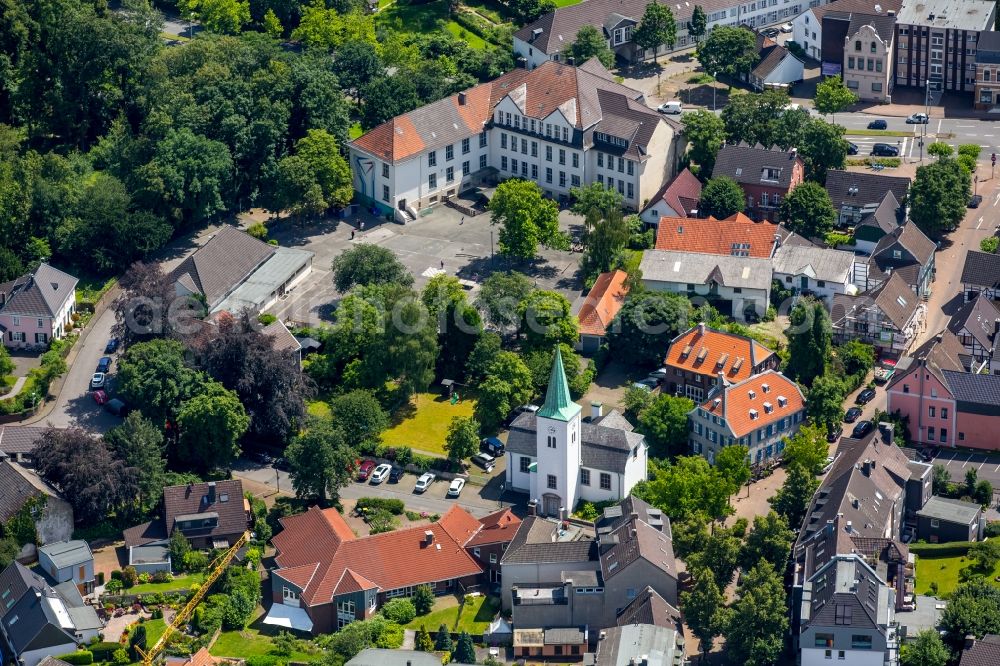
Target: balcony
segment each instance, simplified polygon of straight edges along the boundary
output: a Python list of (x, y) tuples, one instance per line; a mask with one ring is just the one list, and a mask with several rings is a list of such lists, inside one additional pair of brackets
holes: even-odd
[(518, 606), (568, 605), (568, 599), (562, 586), (556, 587), (520, 587), (512, 589), (513, 597), (513, 605)]

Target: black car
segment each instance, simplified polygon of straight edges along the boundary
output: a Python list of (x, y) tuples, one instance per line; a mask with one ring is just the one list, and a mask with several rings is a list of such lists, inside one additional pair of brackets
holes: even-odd
[(875, 143), (872, 147), (870, 154), (874, 156), (891, 157), (897, 157), (899, 154), (899, 148), (893, 145), (884, 143)]
[(867, 126), (867, 129), (872, 130), (887, 130), (887, 124), (886, 120), (882, 119), (872, 120)]
[(827, 431), (827, 439), (828, 443), (835, 443), (839, 439), (843, 432), (839, 427), (838, 429), (831, 431)]
[(848, 141), (849, 146), (847, 153), (849, 155), (859, 155), (859, 149), (858, 145), (852, 142)]
[(114, 353), (117, 349), (119, 345), (119, 340), (116, 338), (111, 338), (107, 343), (105, 349), (105, 354), (110, 354)]
[(861, 421), (856, 424), (852, 432), (852, 438), (857, 439), (863, 438), (873, 430), (873, 425), (871, 421)]
[(856, 407), (852, 407), (847, 410), (844, 418), (844, 422), (849, 423), (853, 423), (861, 416), (862, 412), (861, 408)]
[(403, 476), (405, 472), (403, 468), (398, 466), (393, 466), (388, 477), (388, 481), (391, 483), (398, 483)]
[(971, 197), (968, 203), (968, 207), (973, 209), (978, 208), (982, 201), (983, 197), (977, 194)]
[(876, 395), (875, 389), (871, 388), (866, 388), (857, 395), (855, 403), (859, 405), (864, 405), (870, 402)]

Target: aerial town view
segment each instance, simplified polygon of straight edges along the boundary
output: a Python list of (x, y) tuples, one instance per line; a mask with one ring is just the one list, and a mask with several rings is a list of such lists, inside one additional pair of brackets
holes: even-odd
[(1000, 2), (993, 0), (0, 0), (0, 666), (1000, 666)]

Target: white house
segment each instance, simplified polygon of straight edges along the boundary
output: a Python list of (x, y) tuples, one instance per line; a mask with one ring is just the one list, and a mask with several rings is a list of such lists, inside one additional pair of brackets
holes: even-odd
[(581, 406), (571, 401), (560, 352), (557, 348), (544, 404), (536, 413), (523, 413), (513, 422), (506, 447), (507, 459), (506, 484), (511, 489), (528, 493), (539, 515), (565, 518), (571, 514), (580, 500), (595, 502), (621, 499), (627, 496), (638, 482), (647, 479), (647, 446), (643, 436), (632, 431), (632, 426), (615, 410), (601, 417), (599, 406), (593, 406), (594, 412), (586, 422), (581, 417)]
[(551, 61), (533, 70), (515, 69), (501, 77), (389, 120), (349, 143), (350, 161), (354, 176), (354, 187), (361, 201), (403, 222), (417, 218), (418, 212), (489, 180), (520, 177), (537, 182), (549, 197), (567, 196), (571, 188), (598, 182), (621, 192), (627, 207), (638, 211), (673, 173), (677, 158), (677, 124), (647, 107), (642, 93), (617, 83), (595, 58), (576, 68)]
[[(792, 20), (792, 40), (801, 46), (810, 58), (822, 61), (823, 37), (823, 17), (832, 12), (838, 18), (849, 22), (851, 14), (856, 13), (878, 15), (888, 15), (899, 11), (902, 5), (902, 0), (837, 0), (830, 2), (823, 0), (810, 0), (807, 7)], [(843, 49), (830, 49), (832, 53), (839, 50), (839, 56), (825, 64), (823, 75), (841, 74)]]
[(858, 288), (853, 284), (855, 255), (850, 252), (813, 246), (785, 245), (778, 248), (773, 257), (773, 279), (781, 282), (784, 287), (795, 292), (809, 292), (825, 301), (829, 308), (832, 303), (832, 297), (836, 294), (857, 294)]
[(766, 88), (788, 86), (802, 80), (804, 76), (804, 63), (785, 48), (772, 39), (759, 32), (755, 32), (756, 45), (759, 61), (746, 78), (755, 89), (760, 91)]

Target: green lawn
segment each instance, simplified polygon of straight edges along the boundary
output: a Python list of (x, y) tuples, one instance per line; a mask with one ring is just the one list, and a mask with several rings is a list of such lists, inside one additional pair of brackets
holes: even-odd
[[(468, 599), (461, 607), (454, 605), (433, 611), (427, 615), (417, 617), (404, 628), (416, 630), (423, 626), (430, 632), (435, 632), (443, 623), (454, 632), (466, 631), (471, 634), (480, 634), (485, 631), (499, 609), (499, 600), (493, 597), (478, 596)], [(445, 597), (438, 600), (434, 607), (446, 604), (454, 599), (450, 597)]]
[(555, 0), (554, 4), (558, 7), (565, 7), (577, 4), (583, 0)]
[(161, 619), (155, 619), (147, 620), (144, 624), (146, 628), (147, 640), (147, 645), (151, 647), (157, 642), (166, 629), (166, 625), (164, 619), (160, 618)]
[(364, 131), (360, 123), (356, 122), (349, 127), (349, 139), (353, 140), (361, 136), (364, 132)]
[[(936, 557), (931, 554), (925, 555), (917, 555), (915, 593), (921, 595), (930, 595), (930, 583), (937, 582), (937, 597), (946, 598), (952, 593), (959, 583), (959, 574), (962, 569), (972, 566), (972, 561), (965, 555), (957, 555)], [(1000, 563), (987, 578), (987, 580), (995, 580), (1000, 573)]]
[[(274, 645), (269, 636), (260, 634), (258, 630), (250, 628), (244, 631), (223, 631), (210, 649), (210, 653), (215, 657), (245, 658), (269, 655)], [(323, 651), (316, 650), (315, 652), (294, 651), (286, 660), (292, 662), (305, 662), (318, 661), (323, 658)]]
[(914, 133), (910, 131), (863, 129), (847, 129), (844, 135), (848, 137), (855, 136), (881, 136), (904, 137), (913, 137)]
[(416, 395), (410, 404), (397, 411), (393, 418), (393, 426), (382, 435), (383, 442), (390, 446), (407, 446), (426, 453), (446, 455), (444, 445), (449, 425), (454, 418), (459, 416), (472, 417), (475, 404), (474, 399), (465, 399), (454, 405), (439, 393), (421, 393)]
[(448, 0), (435, 0), (431, 2), (420, 4), (409, 4), (408, 0), (397, 0), (394, 4), (385, 8), (376, 15), (376, 22), (404, 32), (420, 34), (430, 33), (440, 29), (440, 24), (448, 15)]
[(495, 23), (512, 22), (518, 18), (513, 11), (505, 4), (496, 0), (463, 0), (462, 4), (473, 9), (479, 14), (491, 20)]
[(150, 583), (140, 584), (123, 591), (127, 594), (133, 595), (160, 592), (187, 590), (192, 584), (200, 584), (204, 579), (204, 574), (192, 574), (183, 576), (175, 576), (171, 581), (163, 583)]
[(457, 37), (466, 41), (471, 48), (480, 49), (485, 48), (487, 44), (482, 38), (454, 21), (450, 21), (445, 24), (445, 29)]
[(327, 418), (331, 416), (331, 411), (328, 403), (320, 400), (315, 400), (307, 402), (307, 411), (309, 415), (321, 418)]

